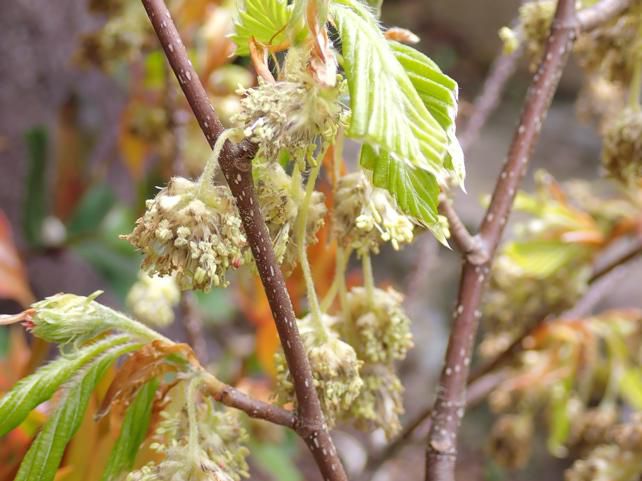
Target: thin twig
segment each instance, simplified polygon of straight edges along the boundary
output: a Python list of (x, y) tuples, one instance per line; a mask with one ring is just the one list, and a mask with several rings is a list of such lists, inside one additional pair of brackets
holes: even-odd
[(614, 18), (624, 11), (632, 4), (632, 0), (603, 0), (590, 7), (580, 10), (577, 15), (579, 27), (581, 31), (589, 31)]
[(588, 283), (592, 283), (609, 273), (611, 271), (623, 264), (627, 263), (631, 260), (642, 254), (642, 238), (636, 238), (632, 245), (625, 250), (606, 264), (595, 269), (594, 270)]
[[(297, 401), (296, 430), (311, 451), (324, 479), (334, 481), (346, 481), (346, 475), (326, 426), (314, 384), (310, 365), (299, 332), (291, 301), (286, 288), (283, 275), (275, 257), (271, 240), (254, 190), (251, 169), (251, 160), (256, 151), (256, 145), (245, 141), (237, 145), (226, 142), (219, 158), (221, 169), (235, 199), (250, 247), (269, 302), (294, 386)], [(188, 57), (187, 52), (164, 0), (141, 0), (144, 6), (165, 53), (192, 110), (211, 147), (215, 145), (216, 141), (224, 129)]]
[(279, 425), (294, 429), (296, 426), (297, 420), (294, 413), (275, 405), (256, 399), (250, 397), (241, 391), (222, 382), (212, 375), (208, 373), (204, 372), (204, 386), (209, 394), (216, 400), (230, 407), (243, 411), (253, 418), (260, 419)]
[(485, 264), (488, 260), (488, 253), (479, 236), (474, 236), (470, 234), (465, 226), (452, 206), (451, 201), (444, 196), (442, 196), (439, 207), (440, 211), (448, 220), (451, 237), (458, 248), (467, 260), (474, 265), (480, 265)]
[(467, 379), (474, 341), (480, 316), (479, 305), (492, 260), (500, 240), (518, 188), (540, 131), (542, 123), (558, 85), (561, 74), (568, 58), (577, 27), (574, 0), (559, 0), (551, 31), (542, 60), (529, 89), (520, 121), (509, 150), (507, 160), (502, 170), (480, 229), (480, 235), (491, 260), (485, 264), (477, 266), (465, 259), (453, 324), (449, 339), (444, 367), (441, 373), (435, 402), (431, 416), (431, 427), (428, 437), (426, 460), (426, 481), (454, 481), (457, 441), (459, 426), (465, 411)]

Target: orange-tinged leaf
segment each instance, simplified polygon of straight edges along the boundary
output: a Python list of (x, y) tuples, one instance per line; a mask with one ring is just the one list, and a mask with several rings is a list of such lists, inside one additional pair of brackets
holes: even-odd
[(12, 231), (8, 220), (4, 212), (0, 209), (0, 297), (14, 300), (25, 307), (34, 302), (34, 296), (29, 286), (25, 269), (13, 241)]
[(133, 112), (131, 108), (128, 108), (123, 112), (120, 125), (118, 144), (123, 161), (133, 179), (138, 180), (142, 178), (144, 171), (145, 161), (150, 151), (150, 147), (146, 141), (139, 136), (130, 128)]
[(279, 346), (279, 341), (275, 325), (273, 322), (269, 322), (258, 327), (256, 334), (256, 354), (259, 361), (264, 370), (272, 377), (276, 377), (276, 369), (274, 359), (274, 355)]
[(113, 409), (117, 416), (122, 416), (137, 392), (146, 382), (165, 373), (176, 371), (177, 366), (166, 361), (166, 356), (174, 354), (181, 354), (191, 365), (200, 366), (190, 346), (186, 344), (169, 343), (161, 340), (155, 340), (130, 355), (119, 369), (104, 398), (101, 407), (94, 418), (101, 419)]

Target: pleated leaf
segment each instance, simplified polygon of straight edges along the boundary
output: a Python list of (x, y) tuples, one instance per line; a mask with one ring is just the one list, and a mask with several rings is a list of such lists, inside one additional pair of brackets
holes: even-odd
[(64, 394), (59, 401), (58, 406), (35, 439), (23, 460), (17, 475), (14, 481), (52, 481), (55, 477), (61, 461), (66, 446), (78, 429), (81, 423), (88, 405), (90, 397), (97, 384), (108, 368), (119, 356), (140, 347), (140, 344), (131, 343), (115, 347), (107, 351), (76, 375), (69, 383)]
[(79, 370), (109, 349), (126, 343), (132, 338), (128, 335), (116, 335), (108, 337), (93, 344), (83, 347), (71, 355), (60, 357), (39, 369), (34, 373), (18, 382), (10, 391), (0, 398), (0, 436), (4, 435), (19, 425), (35, 407), (52, 397), (58, 388)]
[(126, 471), (131, 470), (135, 462), (138, 451), (145, 438), (148, 429), (152, 411), (155, 392), (158, 386), (158, 381), (154, 379), (143, 386), (140, 390), (131, 404), (128, 408), (122, 423), (120, 433), (111, 454), (106, 468), (102, 477), (102, 481), (111, 481), (117, 479), (119, 475)]
[(287, 31), (286, 27), (290, 18), (290, 11), (285, 0), (244, 0), (239, 7), (235, 20), (235, 30), (231, 38), (237, 47), (236, 54), (242, 56), (249, 55), (249, 42), (252, 37), (264, 44), (279, 45), (287, 39)]
[(383, 35), (375, 18), (369, 9), (356, 0), (339, 0), (330, 6), (331, 15), (340, 35), (342, 48), (343, 66), (347, 78), (350, 95), (351, 117), (348, 135), (370, 144), (377, 150), (382, 150), (409, 166), (427, 170), (439, 180), (445, 179), (447, 173), (443, 164), (448, 153), (449, 141), (447, 133), (428, 110), (403, 67), (398, 60), (390, 44)]
[(388, 190), (392, 195), (400, 209), (406, 214), (414, 218), (429, 228), (438, 241), (446, 245), (447, 231), (444, 225), (439, 221), (438, 212), (438, 196), (440, 190), (435, 178), (427, 171), (409, 166), (383, 151), (377, 153), (369, 144), (363, 144), (361, 151), (361, 166), (373, 172), (373, 185)]

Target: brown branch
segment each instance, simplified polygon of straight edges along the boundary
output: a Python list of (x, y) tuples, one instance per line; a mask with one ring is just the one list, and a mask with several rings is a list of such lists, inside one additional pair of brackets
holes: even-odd
[(581, 31), (588, 31), (593, 29), (622, 13), (625, 10), (632, 4), (632, 0), (603, 0), (590, 7), (580, 10), (577, 15), (578, 24)]
[(243, 411), (251, 417), (268, 421), (272, 423), (290, 428), (295, 430), (297, 423), (297, 419), (294, 413), (272, 404), (259, 400), (250, 397), (241, 391), (222, 382), (212, 375), (204, 371), (204, 386), (209, 394), (216, 400), (230, 407)]
[[(254, 191), (251, 168), (251, 160), (256, 151), (256, 146), (246, 141), (236, 145), (226, 142), (219, 158), (221, 169), (235, 199), (250, 247), (269, 302), (293, 382), (297, 401), (296, 429), (312, 453), (325, 480), (343, 481), (347, 478), (325, 423), (319, 400), (315, 389), (310, 365), (298, 329), (296, 319), (280, 267), (276, 261), (270, 236), (264, 220)], [(163, 0), (141, 0), (163, 49), (205, 137), (212, 148), (224, 129), (197, 74), (188, 58), (187, 52), (169, 12)]]
[(633, 244), (605, 265), (595, 268), (588, 283), (592, 283), (599, 279), (618, 267), (634, 259), (642, 253), (642, 238), (636, 238)]
[(457, 303), (454, 314), (454, 320), (446, 353), (446, 360), (440, 376), (439, 386), (431, 417), (431, 427), (428, 437), (426, 460), (426, 481), (454, 481), (458, 429), (465, 411), (466, 389), (470, 361), (480, 315), (479, 306), (491, 263), (501, 237), (517, 191), (541, 128), (542, 123), (558, 85), (561, 74), (568, 58), (577, 27), (574, 0), (559, 0), (550, 34), (543, 57), (527, 94), (525, 104), (517, 130), (513, 138), (506, 162), (502, 170), (480, 229), (480, 234), (491, 259), (486, 264), (477, 266), (465, 260), (461, 278)]
[(441, 212), (448, 220), (451, 237), (458, 248), (467, 260), (474, 265), (480, 265), (485, 264), (488, 260), (488, 253), (480, 237), (471, 235), (463, 223), (454, 209), (450, 200), (443, 196), (441, 196), (439, 208)]

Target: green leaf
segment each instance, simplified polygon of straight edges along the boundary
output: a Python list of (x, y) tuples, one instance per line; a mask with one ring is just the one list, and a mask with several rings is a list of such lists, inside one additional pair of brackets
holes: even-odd
[(390, 155), (377, 154), (369, 144), (363, 144), (361, 151), (361, 165), (365, 168), (373, 171), (373, 185), (388, 190), (392, 195), (402, 211), (418, 220), (429, 228), (440, 242), (446, 245), (447, 231), (444, 225), (439, 221), (437, 200), (440, 190), (435, 178), (428, 172), (420, 169), (411, 167)]
[(397, 59), (404, 68), (408, 76), (424, 104), (433, 117), (437, 120), (449, 137), (449, 149), (448, 156), (443, 165), (453, 173), (457, 184), (463, 185), (465, 178), (464, 156), (455, 134), (458, 105), (458, 85), (453, 79), (443, 73), (436, 63), (424, 54), (409, 46), (392, 40), (389, 43)]
[[(428, 171), (441, 183), (445, 180), (447, 173), (444, 162), (448, 154), (450, 140), (447, 133), (429, 111), (388, 41), (384, 37), (374, 16), (367, 7), (356, 0), (339, 0), (330, 6), (330, 13), (341, 37), (343, 65), (347, 78), (350, 93), (351, 117), (348, 135), (368, 143), (384, 157), (389, 156), (412, 167)], [(426, 84), (425, 91), (431, 91), (431, 86)], [(422, 69), (428, 69), (427, 64), (421, 64)]]
[(249, 55), (249, 42), (252, 37), (264, 44), (279, 45), (287, 39), (287, 26), (290, 19), (290, 11), (285, 0), (238, 0), (240, 4), (235, 21), (235, 31), (231, 38), (237, 47), (236, 54), (240, 56)]
[(133, 402), (128, 408), (122, 423), (119, 436), (113, 448), (105, 470), (102, 477), (102, 481), (110, 481), (116, 479), (122, 473), (129, 470), (133, 467), (139, 449), (146, 436), (151, 416), (155, 392), (158, 386), (158, 381), (154, 379), (143, 386), (137, 394)]
[(637, 367), (633, 367), (625, 370), (619, 381), (620, 381), (619, 388), (620, 393), (625, 400), (633, 407), (637, 410), (642, 410), (642, 369)]
[(38, 127), (29, 131), (26, 135), (26, 141), (29, 153), (27, 175), (25, 189), (26, 197), (24, 205), (23, 218), (23, 230), (26, 241), (31, 245), (38, 245), (41, 239), (41, 232), (42, 224), (47, 214), (46, 201), (46, 177), (47, 147), (48, 139), (46, 130), (42, 127)]
[(540, 278), (545, 278), (553, 274), (563, 267), (567, 266), (575, 259), (583, 255), (583, 249), (575, 244), (567, 244), (559, 241), (535, 240), (534, 241), (514, 242), (507, 245), (504, 252), (516, 266), (523, 270), (525, 274)]
[(53, 396), (57, 389), (80, 369), (108, 350), (126, 344), (132, 337), (128, 335), (114, 335), (82, 348), (75, 352), (72, 356), (60, 357), (39, 369), (34, 373), (18, 382), (10, 391), (0, 398), (0, 436), (4, 435), (20, 424), (35, 407)]
[(80, 426), (89, 402), (91, 394), (109, 366), (121, 355), (136, 349), (140, 344), (128, 344), (107, 350), (103, 355), (74, 378), (61, 398), (58, 407), (47, 421), (42, 430), (37, 436), (23, 460), (17, 475), (14, 481), (52, 481), (56, 474), (66, 446)]

